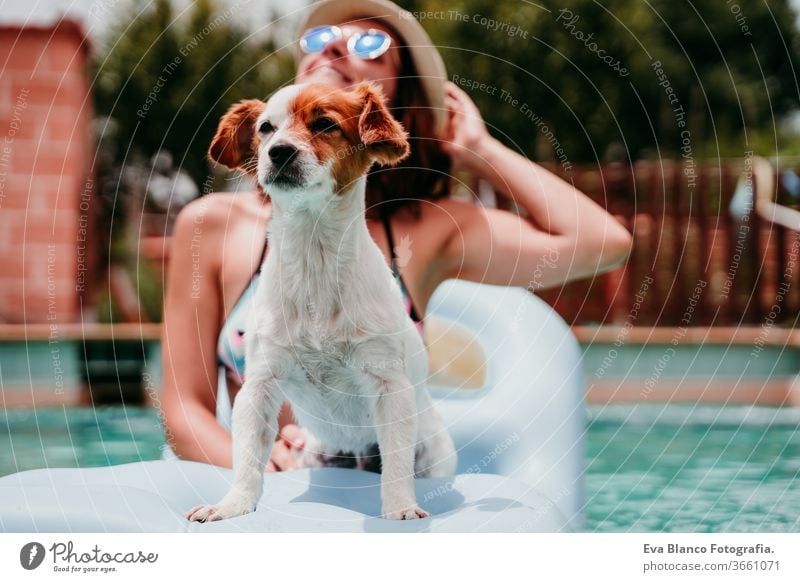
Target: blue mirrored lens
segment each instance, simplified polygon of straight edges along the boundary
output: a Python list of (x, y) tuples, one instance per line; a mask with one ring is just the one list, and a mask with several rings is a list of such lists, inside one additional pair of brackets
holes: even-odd
[(341, 36), (335, 28), (328, 26), (322, 26), (311, 29), (304, 35), (303, 39), (302, 48), (307, 52), (321, 52), (329, 42)]
[(389, 37), (385, 34), (378, 32), (361, 34), (355, 41), (352, 46), (353, 52), (358, 56), (364, 58), (371, 58), (375, 56), (379, 56), (386, 45)]

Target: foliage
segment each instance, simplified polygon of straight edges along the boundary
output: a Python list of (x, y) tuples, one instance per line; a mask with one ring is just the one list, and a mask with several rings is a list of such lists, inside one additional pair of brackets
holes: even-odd
[[(108, 262), (123, 266), (133, 284), (142, 309), (151, 321), (159, 321), (161, 314), (162, 285), (160, 273), (140, 257), (136, 233), (141, 227), (140, 213), (149, 170), (146, 160), (162, 149), (171, 152), (175, 165), (188, 172), (200, 189), (211, 190), (215, 182), (205, 154), (220, 118), (233, 103), (243, 98), (264, 98), (293, 77), (293, 59), (286, 51), (276, 52), (272, 39), (256, 39), (235, 22), (237, 5), (227, 3), (216, 6), (212, 0), (199, 0), (191, 4), (187, 14), (178, 14), (169, 0), (129, 0), (94, 56), (94, 95), (100, 141), (99, 176), (111, 238)], [(98, 313), (103, 320), (120, 321), (120, 312), (106, 287), (99, 292)], [(145, 181), (130, 180), (131, 176), (143, 177)]]
[[(531, 156), (553, 157), (553, 139), (543, 139), (546, 125), (552, 132), (571, 162), (603, 160), (615, 148), (631, 157), (680, 157), (688, 134), (692, 157), (736, 155), (758, 146), (768, 156), (798, 143), (783, 130), (787, 116), (798, 108), (798, 58), (800, 51), (797, 17), (787, 0), (694, 0), (572, 0), (567, 4), (553, 0), (498, 2), (491, 0), (462, 0), (456, 3), (444, 0), (400, 1), (404, 6), (423, 15), (422, 22), (442, 52), (450, 74), (483, 82), (499, 89), (469, 91), (496, 134)], [(683, 106), (686, 126), (680, 128), (674, 108)], [(623, 75), (600, 57), (619, 63), (629, 74)], [(661, 61), (665, 77), (660, 79), (652, 63)], [(519, 102), (515, 105), (500, 98), (502, 90)], [(677, 101), (668, 102), (667, 86), (674, 90)], [(538, 116), (526, 115), (523, 103)]]
[(176, 14), (169, 0), (129, 0), (129, 5), (111, 31), (95, 59), (96, 82), (94, 88), (96, 110), (99, 114), (112, 117), (116, 128), (112, 148), (116, 163), (123, 163), (136, 156), (149, 157), (163, 148), (173, 153), (176, 164), (189, 172), (198, 185), (204, 184), (209, 173), (206, 152), (220, 117), (231, 104), (243, 98), (263, 98), (293, 77), (292, 55), (276, 51), (272, 39), (256, 40), (234, 21), (235, 5), (217, 7), (212, 0), (195, 1), (184, 19)]
[[(795, 15), (788, 0), (619, 0), (524, 1), (462, 0), (399, 0), (418, 15), (444, 56), (450, 75), (483, 82), (497, 89), (470, 90), (494, 133), (533, 157), (556, 157), (552, 150), (560, 144), (570, 162), (601, 160), (620, 151), (630, 157), (679, 157), (688, 129), (692, 156), (738, 155), (755, 146), (768, 155), (796, 145), (797, 139), (785, 131), (786, 116), (798, 108), (797, 66), (800, 44)], [(219, 117), (231, 103), (241, 98), (264, 96), (292, 77), (294, 67), (287, 52), (276, 52), (272, 39), (256, 41), (234, 22), (234, 3), (216, 5), (210, 0), (195, 1), (187, 18), (179, 19), (169, 0), (129, 0), (130, 4), (108, 38), (97, 60), (96, 106), (99, 113), (112, 116), (118, 126), (114, 156), (121, 161), (136, 153), (147, 157), (165, 147), (200, 185), (208, 173), (205, 151)], [(680, 127), (673, 108), (683, 106), (686, 126)], [(663, 63), (663, 75), (660, 79), (652, 63)], [(599, 55), (619, 64), (615, 67), (604, 62)], [(667, 86), (675, 92), (670, 104)]]

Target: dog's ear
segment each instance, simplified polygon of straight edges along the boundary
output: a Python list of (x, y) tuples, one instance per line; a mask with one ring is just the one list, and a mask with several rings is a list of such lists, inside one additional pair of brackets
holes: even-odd
[(358, 122), (358, 130), (360, 139), (377, 162), (383, 165), (394, 165), (401, 161), (409, 155), (410, 151), (407, 133), (399, 122), (392, 116), (387, 107), (382, 92), (377, 86), (367, 82), (362, 82), (357, 85), (354, 90), (360, 98), (363, 107)]
[(211, 159), (232, 169), (241, 168), (250, 173), (254, 173), (255, 169), (250, 162), (256, 157), (255, 138), (255, 124), (266, 103), (259, 100), (243, 100), (231, 107), (221, 119), (216, 133), (212, 141), (208, 154)]

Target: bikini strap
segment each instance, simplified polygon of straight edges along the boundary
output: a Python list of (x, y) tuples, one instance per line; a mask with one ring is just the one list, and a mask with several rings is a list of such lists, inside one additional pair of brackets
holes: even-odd
[(392, 270), (396, 277), (401, 278), (397, 264), (397, 259), (395, 250), (395, 246), (390, 223), (390, 219), (387, 217), (383, 217), (383, 223), (386, 234), (388, 244), (390, 249), (391, 261), (391, 266)]
[(265, 236), (264, 245), (263, 245), (257, 268), (253, 276), (259, 275), (263, 266), (264, 261), (266, 256), (268, 240), (268, 236)]
[(410, 309), (409, 315), (414, 322), (421, 322), (422, 319), (417, 312), (407, 286), (404, 281), (398, 267), (394, 241), (391, 228), (390, 220), (388, 216), (384, 216), (382, 220), (386, 234), (391, 256), (391, 267), (394, 275), (398, 280), (404, 295), (408, 298)]

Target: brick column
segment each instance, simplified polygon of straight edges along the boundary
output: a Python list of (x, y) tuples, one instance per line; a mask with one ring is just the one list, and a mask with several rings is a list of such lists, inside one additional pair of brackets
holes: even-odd
[(77, 24), (63, 21), (52, 28), (0, 27), (0, 54), (9, 55), (0, 78), (0, 321), (15, 323), (34, 322), (67, 323), (79, 320), (80, 296), (88, 290), (88, 275), (92, 264), (89, 243), (94, 225), (93, 216), (96, 205), (90, 166), (94, 153), (91, 129), (92, 110), (86, 68), (88, 49), (86, 38)]

